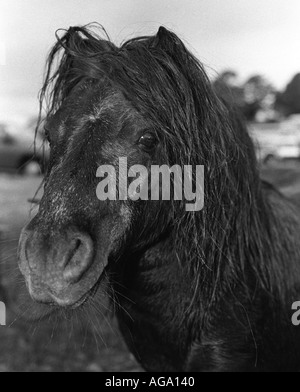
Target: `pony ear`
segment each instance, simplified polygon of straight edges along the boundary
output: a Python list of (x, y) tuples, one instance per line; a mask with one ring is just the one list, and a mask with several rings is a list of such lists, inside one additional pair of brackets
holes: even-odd
[[(192, 54), (186, 47), (181, 39), (174, 33), (170, 31), (164, 27), (160, 27), (157, 34), (154, 38), (153, 47), (166, 53), (178, 67), (189, 80), (190, 77), (189, 73), (196, 73), (199, 77), (199, 70), (202, 74), (203, 69), (201, 64)], [(197, 75), (193, 75), (194, 78)]]
[(157, 34), (154, 39), (153, 46), (154, 47), (161, 49), (165, 51), (170, 55), (174, 55), (178, 54), (178, 51), (181, 50), (185, 49), (186, 52), (186, 50), (184, 45), (177, 35), (166, 28), (162, 26), (159, 29)]
[(153, 48), (162, 51), (168, 55), (177, 66), (180, 71), (184, 74), (187, 80), (191, 82), (192, 89), (194, 89), (197, 82), (201, 84), (208, 84), (208, 79), (203, 66), (196, 58), (186, 47), (182, 40), (174, 33), (170, 31), (164, 27), (160, 27), (157, 34), (154, 38), (153, 44)]
[(166, 28), (162, 26), (161, 26), (158, 31), (157, 36), (156, 34), (157, 43), (158, 43), (162, 44), (167, 42), (171, 35), (173, 35), (173, 33)]
[(101, 38), (90, 33), (87, 29), (79, 27), (70, 27), (66, 33), (62, 40), (58, 38), (58, 40), (71, 56), (75, 53), (77, 57), (80, 52), (83, 55), (87, 54), (96, 53), (106, 52), (111, 50), (115, 47), (109, 40), (99, 39)]
[(104, 29), (101, 31), (107, 40), (103, 39), (91, 30), (86, 27), (70, 27), (67, 31), (63, 30), (64, 34), (60, 35), (60, 29), (56, 33), (57, 41), (50, 53), (47, 60), (46, 69), (46, 73), (43, 86), (40, 93), (40, 106), (49, 92), (50, 102), (48, 115), (54, 112), (58, 109), (62, 102), (70, 93), (80, 80), (85, 76), (95, 79), (98, 75), (98, 63), (103, 53), (116, 50), (116, 47), (110, 41)]
[[(103, 54), (109, 52), (114, 51), (116, 48), (109, 38), (104, 29), (102, 31), (106, 35), (107, 41), (92, 31), (84, 27), (70, 27), (61, 38), (56, 34), (58, 41), (51, 55), (53, 59), (59, 51), (63, 50), (63, 56), (60, 65), (61, 72), (60, 73), (67, 80), (75, 80), (78, 76), (78, 72), (91, 78), (97, 77), (98, 70), (97, 65)], [(68, 86), (72, 87), (72, 84)]]
[[(163, 66), (168, 66), (165, 60), (165, 54), (173, 64), (184, 77), (184, 79), (188, 84), (193, 97), (193, 101), (194, 109), (197, 114), (198, 118), (205, 118), (209, 109), (205, 106), (210, 104), (207, 99), (203, 99), (203, 97), (212, 97), (213, 93), (210, 81), (201, 62), (189, 51), (181, 39), (174, 33), (164, 27), (160, 27), (157, 34), (154, 38), (152, 49), (158, 51), (157, 56), (158, 59), (163, 58)], [(176, 76), (178, 83), (180, 80), (180, 75)]]

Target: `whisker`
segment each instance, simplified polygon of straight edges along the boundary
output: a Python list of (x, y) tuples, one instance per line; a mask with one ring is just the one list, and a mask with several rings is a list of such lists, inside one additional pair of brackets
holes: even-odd
[(17, 256), (15, 254), (11, 254), (13, 255), (10, 255), (1, 260), (0, 265), (2, 265), (6, 264), (7, 261)]
[[(90, 320), (92, 323), (93, 328), (92, 329), (101, 340), (104, 346), (107, 348), (107, 345), (105, 341), (103, 336), (102, 335), (102, 329), (98, 319), (96, 315), (95, 316), (95, 311), (91, 306), (91, 304), (89, 304), (90, 308), (91, 311), (92, 309), (92, 313), (95, 317), (95, 323), (91, 317)], [(98, 348), (98, 350), (100, 353), (99, 349), (99, 345)]]
[(115, 336), (117, 336), (115, 329), (113, 328), (111, 323), (110, 323), (108, 319), (104, 314), (99, 307), (98, 308), (94, 302), (91, 302), (91, 304), (93, 307), (96, 313), (98, 313), (104, 320), (108, 326)]
[(6, 244), (10, 244), (12, 242), (18, 241), (19, 239), (19, 237), (15, 238), (13, 238), (9, 240), (0, 241), (0, 245)]

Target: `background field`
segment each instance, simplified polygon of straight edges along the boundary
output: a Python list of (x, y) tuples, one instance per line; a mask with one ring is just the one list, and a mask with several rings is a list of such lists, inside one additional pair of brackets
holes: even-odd
[[(137, 371), (141, 370), (123, 343), (118, 331), (116, 323), (105, 309), (107, 305), (103, 300), (103, 306), (90, 309), (88, 318), (82, 311), (71, 314), (49, 315), (45, 319), (33, 323), (26, 320), (30, 315), (42, 311), (31, 302), (26, 292), (23, 281), (18, 271), (16, 261), (16, 251), (20, 229), (29, 218), (30, 214), (30, 205), (26, 199), (33, 197), (41, 179), (13, 177), (6, 175), (0, 175), (0, 223), (2, 231), (2, 236), (0, 240), (0, 299), (4, 298), (8, 306), (8, 327), (0, 327), (0, 371), (88, 371), (92, 372), (113, 371)], [(275, 163), (262, 169), (262, 177), (275, 184), (286, 194), (290, 196), (300, 195), (300, 162)]]
[(0, 327), (0, 372), (25, 371), (74, 371), (87, 372), (122, 371), (137, 371), (141, 370), (123, 343), (115, 321), (107, 310), (107, 302), (101, 299), (96, 300), (103, 302), (103, 306), (92, 307), (87, 314), (81, 311), (68, 314), (50, 315), (43, 320), (35, 322), (25, 321), (33, 314), (39, 313), (43, 314), (43, 309), (37, 308), (28, 297), (23, 280), (17, 268), (16, 255), (19, 234), (22, 226), (28, 221), (31, 208), (27, 200), (33, 197), (42, 179), (16, 177), (0, 174), (0, 229), (2, 233), (0, 237), (0, 300), (4, 300), (8, 308), (8, 318), (7, 327)]

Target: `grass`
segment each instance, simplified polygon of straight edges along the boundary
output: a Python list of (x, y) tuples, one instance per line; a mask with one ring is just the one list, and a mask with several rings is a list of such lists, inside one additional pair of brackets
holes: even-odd
[[(36, 322), (24, 321), (29, 314), (42, 311), (30, 299), (17, 267), (16, 254), (18, 239), (21, 228), (30, 217), (30, 206), (26, 199), (33, 197), (41, 179), (13, 177), (5, 175), (0, 175), (0, 230), (2, 234), (0, 238), (0, 300), (4, 299), (8, 307), (8, 327), (0, 327), (0, 372), (48, 372), (52, 371), (75, 372), (142, 371), (125, 346), (120, 335), (116, 321), (103, 316), (105, 304), (100, 298), (97, 302), (98, 306), (92, 308), (87, 318), (82, 312), (70, 314), (50, 315), (43, 320)], [(300, 201), (300, 164), (293, 162), (274, 163), (262, 169), (262, 177), (278, 186), (286, 193), (291, 196), (299, 195)], [(100, 301), (103, 305), (101, 309)]]
[(89, 316), (79, 311), (67, 314), (51, 315), (37, 322), (26, 321), (29, 314), (41, 313), (41, 309), (34, 304), (29, 297), (22, 278), (18, 270), (16, 255), (19, 235), (22, 227), (34, 213), (34, 209), (30, 214), (30, 205), (27, 200), (33, 197), (41, 179), (13, 177), (0, 174), (0, 300), (4, 300), (7, 306), (7, 327), (0, 327), (0, 372), (49, 372), (53, 371), (72, 372), (142, 371), (125, 346), (120, 335), (116, 321), (108, 316), (103, 317), (105, 303), (101, 306), (98, 298), (98, 305), (89, 309)]

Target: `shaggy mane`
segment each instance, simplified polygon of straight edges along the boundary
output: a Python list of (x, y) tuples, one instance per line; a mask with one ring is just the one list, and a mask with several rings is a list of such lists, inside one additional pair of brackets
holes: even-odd
[(259, 177), (253, 144), (249, 137), (245, 126), (236, 113), (217, 97), (202, 65), (186, 48), (177, 36), (161, 27), (157, 36), (142, 37), (130, 40), (118, 47), (112, 43), (101, 28), (93, 26), (72, 27), (60, 37), (49, 55), (44, 85), (40, 97), (41, 107), (47, 101), (47, 116), (52, 116), (62, 105), (77, 85), (86, 82), (97, 82), (106, 78), (119, 88), (136, 109), (152, 123), (164, 143), (166, 163), (183, 165), (205, 165), (205, 206), (203, 211), (195, 213), (185, 212), (184, 204), (172, 203), (178, 260), (189, 260), (189, 268), (193, 272), (195, 289), (205, 293), (210, 307), (219, 295), (238, 284), (244, 284), (251, 296), (257, 285), (273, 295), (279, 294), (287, 278), (281, 265), (285, 255), (285, 248), (289, 246), (282, 241), (274, 247), (274, 241), (280, 237), (281, 225), (273, 213)]

